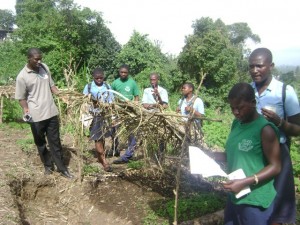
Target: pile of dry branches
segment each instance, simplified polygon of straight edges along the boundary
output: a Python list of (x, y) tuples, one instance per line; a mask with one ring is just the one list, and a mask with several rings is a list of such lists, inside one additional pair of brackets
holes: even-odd
[[(58, 97), (67, 105), (68, 117), (74, 120), (76, 117), (76, 123), (81, 124), (80, 118), (83, 119), (83, 115), (100, 116), (106, 119), (105, 125), (102, 129), (109, 131), (113, 127), (118, 126), (116, 136), (127, 137), (131, 134), (133, 134), (147, 146), (153, 145), (153, 144), (157, 145), (162, 141), (166, 144), (171, 144), (173, 149), (179, 151), (184, 137), (187, 133), (185, 126), (187, 118), (185, 118), (179, 114), (171, 111), (166, 111), (160, 108), (154, 111), (146, 110), (140, 103), (132, 101), (123, 101), (117, 100), (112, 103), (92, 102), (89, 97), (73, 91), (65, 91), (61, 90)], [(194, 124), (189, 131), (188, 138), (189, 136), (189, 143), (196, 145), (200, 145), (202, 142), (202, 137), (201, 130)], [(100, 110), (95, 113), (88, 112), (93, 108), (99, 108)]]

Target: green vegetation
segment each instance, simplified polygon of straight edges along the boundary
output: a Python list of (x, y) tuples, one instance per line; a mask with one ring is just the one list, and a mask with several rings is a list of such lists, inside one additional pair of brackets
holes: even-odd
[(99, 166), (96, 165), (86, 164), (83, 166), (83, 175), (85, 176), (93, 174), (99, 173), (100, 169), (99, 170)]
[(142, 169), (144, 166), (144, 162), (142, 161), (129, 161), (127, 165), (128, 168), (136, 170)]
[(143, 219), (143, 225), (167, 225), (169, 224), (168, 220), (160, 218), (154, 211), (150, 210), (147, 212), (147, 216)]
[(31, 134), (31, 132), (27, 137), (23, 139), (17, 140), (17, 142), (16, 142), (19, 147), (20, 145), (20, 147), (24, 152), (30, 154), (28, 153), (32, 153), (36, 150), (35, 149), (34, 141)]
[[(212, 193), (200, 193), (202, 194), (197, 194), (188, 198), (183, 198), (179, 199), (178, 210), (178, 217), (179, 221), (183, 221), (190, 220), (200, 217), (207, 214), (215, 212), (224, 208), (225, 206), (226, 197), (222, 196)], [(167, 218), (172, 221), (174, 214), (174, 201), (173, 199), (163, 203), (162, 203), (154, 209), (155, 213), (161, 217)]]

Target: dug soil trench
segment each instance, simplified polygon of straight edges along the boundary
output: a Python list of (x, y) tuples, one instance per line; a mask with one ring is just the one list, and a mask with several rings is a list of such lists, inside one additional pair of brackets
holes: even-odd
[[(0, 125), (0, 224), (48, 224), (80, 224), (84, 225), (139, 224), (145, 224), (145, 218), (149, 216), (149, 212), (163, 206), (166, 201), (173, 197), (173, 191), (175, 184), (176, 167), (174, 162), (170, 161), (168, 169), (163, 173), (159, 172), (159, 168), (155, 166), (140, 170), (129, 170), (126, 165), (113, 165), (114, 173), (105, 173), (99, 165), (100, 172), (80, 177), (80, 163), (71, 142), (66, 137), (62, 137), (65, 157), (71, 172), (77, 177), (71, 181), (61, 176), (56, 172), (51, 175), (45, 176), (41, 162), (34, 148), (30, 153), (26, 153), (17, 142), (27, 137), (30, 131), (24, 123), (24, 129), (14, 128), (4, 125)], [(190, 193), (213, 191), (213, 187), (208, 183), (201, 181), (199, 177), (190, 176), (187, 170), (182, 174), (180, 195), (184, 196)], [(221, 220), (220, 212), (203, 218), (193, 219), (182, 223), (184, 224), (218, 224)], [(152, 224), (159, 224), (172, 223), (172, 221), (157, 217)], [(89, 161), (90, 165), (98, 166), (97, 159), (93, 156)], [(117, 158), (109, 158), (110, 162)], [(93, 142), (89, 148), (93, 149)]]

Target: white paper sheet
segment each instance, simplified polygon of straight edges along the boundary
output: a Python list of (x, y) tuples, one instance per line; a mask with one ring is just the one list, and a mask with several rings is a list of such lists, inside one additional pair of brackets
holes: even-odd
[[(229, 180), (240, 179), (246, 178), (246, 176), (243, 170), (241, 169), (239, 169), (229, 174), (228, 177)], [(251, 192), (251, 190), (249, 186), (247, 186), (234, 196), (237, 198), (239, 198)]]
[(192, 146), (189, 146), (189, 152), (190, 166), (190, 170), (192, 174), (200, 174), (204, 177), (217, 176), (228, 177), (228, 176), (220, 167), (215, 161), (203, 152), (200, 148)]
[[(190, 170), (192, 174), (199, 174), (203, 176), (203, 177), (218, 176), (226, 177), (230, 180), (237, 179), (242, 179), (246, 177), (245, 172), (241, 169), (239, 169), (227, 175), (215, 161), (210, 157), (203, 152), (200, 148), (192, 146), (189, 146), (189, 148)], [(239, 198), (251, 192), (251, 188), (247, 187), (236, 194), (236, 198)]]

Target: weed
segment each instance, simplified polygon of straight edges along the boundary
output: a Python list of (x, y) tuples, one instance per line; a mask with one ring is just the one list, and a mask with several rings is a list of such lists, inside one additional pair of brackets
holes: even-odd
[[(185, 221), (200, 217), (207, 214), (212, 213), (224, 208), (226, 199), (224, 196), (221, 196), (214, 193), (203, 193), (201, 194), (197, 194), (189, 198), (179, 199), (177, 212), (179, 221)], [(172, 220), (174, 216), (174, 200), (171, 200), (166, 203), (161, 205), (157, 210), (157, 215), (168, 218)]]
[(32, 153), (34, 150), (34, 139), (33, 141), (32, 137), (29, 138), (17, 140), (17, 142), (16, 142), (19, 147), (20, 145), (20, 147), (22, 150), (23, 151), (26, 153)]
[(98, 166), (94, 165), (86, 164), (83, 166), (83, 175), (85, 176), (93, 174), (99, 173), (100, 170)]
[(135, 170), (138, 170), (144, 167), (144, 162), (140, 161), (129, 161), (127, 165), (127, 167)]
[(150, 210), (147, 212), (147, 216), (143, 219), (142, 223), (145, 225), (166, 225), (170, 224), (166, 220), (162, 221), (162, 219), (157, 216), (154, 211)]

